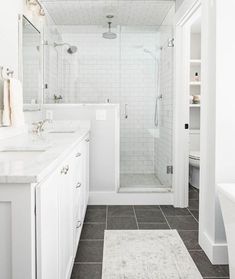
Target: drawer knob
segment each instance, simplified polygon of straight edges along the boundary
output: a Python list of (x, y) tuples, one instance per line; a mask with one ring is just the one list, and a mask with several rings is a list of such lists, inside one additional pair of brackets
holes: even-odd
[(76, 188), (80, 188), (82, 184), (83, 183), (78, 182), (76, 185)]
[(69, 169), (69, 165), (64, 166), (61, 170), (61, 174), (65, 174), (66, 175), (68, 173)]
[(76, 157), (80, 157), (82, 154), (78, 152), (76, 155)]
[(77, 227), (77, 229), (81, 227), (81, 221), (77, 221), (76, 229)]
[(88, 138), (84, 141), (89, 142), (91, 140)]
[(69, 165), (65, 166), (65, 174), (67, 174), (69, 170)]

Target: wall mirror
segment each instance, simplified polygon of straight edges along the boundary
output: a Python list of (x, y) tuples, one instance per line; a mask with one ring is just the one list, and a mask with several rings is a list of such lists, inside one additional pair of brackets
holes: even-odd
[(19, 28), (20, 36), (20, 54), (21, 58), (19, 71), (23, 86), (23, 90), (24, 110), (39, 110), (42, 102), (42, 66), (42, 53), (43, 51), (41, 41), (41, 35), (39, 30), (23, 15), (20, 19), (20, 24)]

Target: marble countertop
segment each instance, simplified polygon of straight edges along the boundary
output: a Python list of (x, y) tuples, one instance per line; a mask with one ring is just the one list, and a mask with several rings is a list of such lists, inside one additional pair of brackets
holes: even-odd
[[(50, 125), (48, 129), (40, 135), (36, 135), (31, 133), (26, 133), (0, 141), (0, 183), (39, 183), (53, 171), (58, 165), (62, 163), (65, 158), (80, 141), (82, 141), (90, 130), (90, 121), (77, 121), (72, 123), (63, 121), (58, 121), (56, 124)], [(49, 133), (54, 130), (55, 131), (75, 131), (72, 133)], [(31, 154), (27, 151), (35, 150)], [(24, 151), (24, 154), (20, 153)]]

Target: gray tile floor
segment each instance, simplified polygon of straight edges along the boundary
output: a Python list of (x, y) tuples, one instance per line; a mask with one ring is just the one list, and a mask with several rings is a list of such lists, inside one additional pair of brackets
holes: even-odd
[(87, 212), (76, 257), (71, 279), (101, 279), (102, 269), (103, 243), (105, 229), (119, 229), (123, 230), (145, 229), (177, 229), (189, 252), (196, 264), (203, 277), (213, 279), (219, 278), (222, 279), (229, 278), (228, 266), (222, 265), (212, 265), (198, 243), (198, 191), (191, 187), (189, 193), (190, 201), (188, 209), (176, 209), (171, 206), (98, 206), (88, 206)]

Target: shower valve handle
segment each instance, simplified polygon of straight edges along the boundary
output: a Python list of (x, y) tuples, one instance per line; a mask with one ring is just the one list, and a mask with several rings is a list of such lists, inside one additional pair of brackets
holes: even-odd
[(128, 117), (127, 108), (128, 104), (125, 104), (125, 110), (124, 115), (125, 113), (125, 119), (129, 118)]

